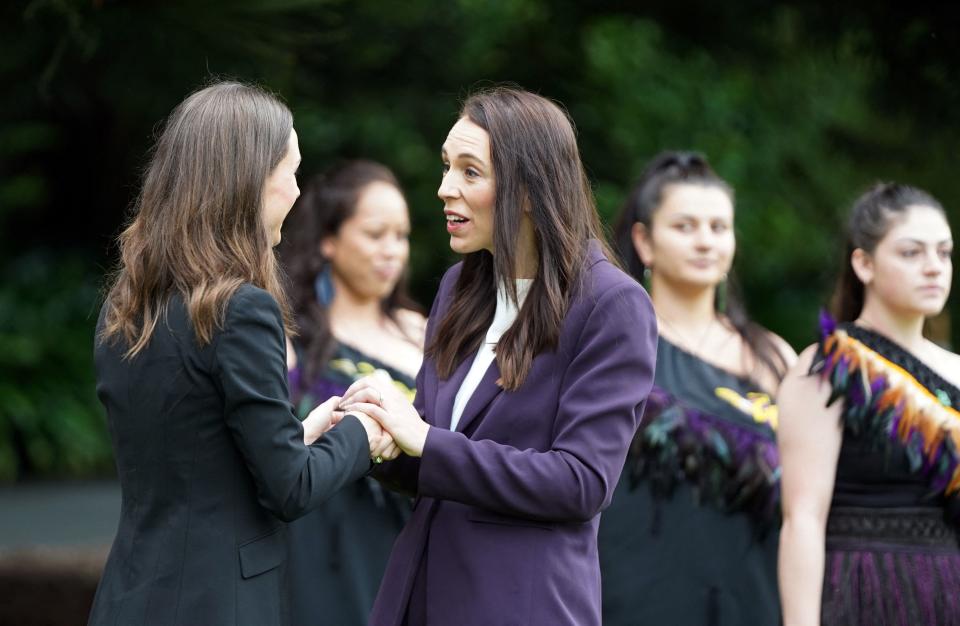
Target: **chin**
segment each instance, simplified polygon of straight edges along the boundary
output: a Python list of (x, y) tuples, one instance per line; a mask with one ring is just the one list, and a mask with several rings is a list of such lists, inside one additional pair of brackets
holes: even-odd
[(451, 237), (449, 245), (450, 245), (451, 250), (459, 254), (467, 254), (479, 251), (481, 248), (471, 245), (469, 242), (462, 239)]

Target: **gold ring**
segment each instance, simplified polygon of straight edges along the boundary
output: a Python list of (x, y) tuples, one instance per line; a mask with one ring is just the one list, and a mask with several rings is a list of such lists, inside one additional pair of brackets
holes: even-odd
[(375, 457), (374, 462), (376, 464), (381, 464), (383, 461), (383, 459), (381, 455), (379, 455)]

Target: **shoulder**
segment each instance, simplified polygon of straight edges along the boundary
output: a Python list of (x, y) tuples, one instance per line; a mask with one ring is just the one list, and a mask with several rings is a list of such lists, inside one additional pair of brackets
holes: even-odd
[(795, 359), (788, 373), (788, 376), (800, 377), (801, 376), (807, 376), (810, 370), (821, 351), (821, 345), (814, 343), (804, 348)]
[(812, 366), (819, 357), (821, 348), (819, 344), (813, 344), (803, 349), (788, 371), (777, 391), (777, 403), (792, 408), (803, 406), (813, 406), (818, 400), (821, 407), (827, 403), (824, 394), (828, 392), (828, 387), (822, 385), (818, 377), (810, 375)]
[(399, 308), (395, 312), (397, 322), (403, 332), (408, 335), (417, 338), (421, 343), (423, 340), (427, 322), (427, 318), (418, 312), (410, 309)]
[(585, 304), (591, 308), (601, 305), (607, 305), (619, 302), (630, 302), (653, 315), (652, 303), (645, 289), (633, 278), (618, 268), (605, 257), (585, 268), (581, 281), (581, 289), (575, 301)]
[(268, 291), (248, 283), (243, 283), (236, 289), (227, 302), (224, 316), (225, 330), (236, 324), (257, 323), (281, 327), (283, 323), (280, 308), (276, 300)]
[(459, 278), (463, 267), (463, 262), (461, 261), (448, 268), (442, 277), (438, 291), (438, 296), (446, 295), (447, 293), (451, 291)]
[(960, 389), (960, 359), (960, 355), (953, 353), (931, 341), (929, 344), (931, 347), (935, 362), (931, 364), (941, 377), (951, 384)]
[(780, 336), (773, 332), (765, 329), (766, 335), (773, 344), (788, 367), (793, 365), (797, 360), (798, 356), (796, 352), (790, 344)]
[(412, 330), (421, 329), (426, 325), (426, 317), (417, 311), (411, 309), (401, 308), (396, 310), (396, 314), (397, 318), (406, 330), (408, 328)]
[(267, 291), (249, 283), (243, 283), (235, 290), (228, 303), (228, 310), (239, 312), (249, 307), (256, 308), (276, 309), (279, 313), (279, 306), (274, 297)]

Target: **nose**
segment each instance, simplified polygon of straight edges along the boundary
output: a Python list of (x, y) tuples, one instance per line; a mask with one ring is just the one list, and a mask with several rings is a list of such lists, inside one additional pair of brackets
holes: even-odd
[(708, 249), (712, 246), (713, 232), (709, 224), (704, 224), (696, 228), (694, 235), (694, 244), (699, 249)]
[(388, 259), (392, 259), (401, 256), (408, 243), (406, 237), (399, 235), (388, 236), (380, 249), (381, 254)]
[(927, 252), (924, 256), (924, 263), (923, 270), (925, 275), (932, 276), (939, 276), (945, 269), (946, 262), (940, 257), (938, 250), (935, 249)]
[(446, 201), (446, 200), (458, 197), (459, 191), (455, 183), (455, 178), (452, 170), (449, 170), (443, 175), (437, 194), (440, 199)]

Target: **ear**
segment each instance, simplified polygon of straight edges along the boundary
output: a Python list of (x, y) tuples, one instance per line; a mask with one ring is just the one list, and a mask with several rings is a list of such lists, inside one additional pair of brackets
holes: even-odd
[(865, 286), (869, 286), (872, 282), (874, 278), (874, 261), (871, 255), (859, 248), (856, 248), (851, 255), (850, 262), (855, 274), (858, 278)]
[(329, 260), (335, 255), (336, 247), (336, 237), (331, 235), (321, 239), (319, 246), (319, 252), (324, 258)]
[(653, 268), (655, 261), (654, 257), (652, 240), (650, 236), (650, 232), (644, 224), (637, 222), (631, 227), (631, 239), (635, 250), (641, 261), (647, 268)]

